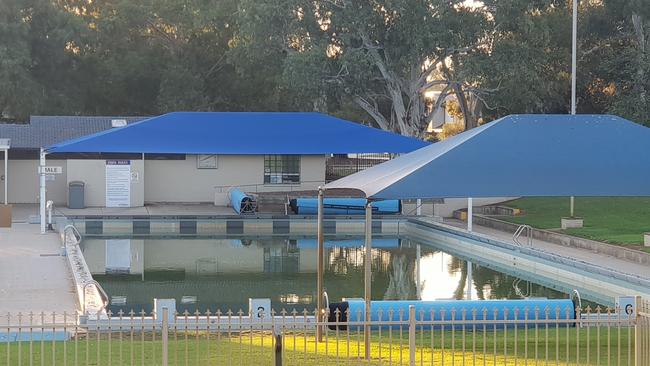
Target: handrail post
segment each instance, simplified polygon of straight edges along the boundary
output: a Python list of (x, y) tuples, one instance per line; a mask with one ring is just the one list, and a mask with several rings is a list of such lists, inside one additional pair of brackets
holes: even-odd
[(409, 305), (408, 333), (409, 351), (409, 366), (416, 366), (416, 310), (414, 305)]

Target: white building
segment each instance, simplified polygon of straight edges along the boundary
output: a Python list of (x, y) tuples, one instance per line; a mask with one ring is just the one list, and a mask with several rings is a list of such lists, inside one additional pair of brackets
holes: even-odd
[(317, 113), (254, 113), (184, 112), (149, 118), (119, 117), (32, 117), (29, 124), (0, 124), (0, 138), (11, 138), (8, 169), (8, 203), (37, 203), (39, 199), (38, 161), (40, 148), (46, 148), (48, 166), (61, 167), (60, 174), (47, 175), (47, 198), (59, 205), (67, 205), (70, 182), (83, 182), (85, 207), (139, 207), (149, 203), (190, 203), (211, 202), (229, 187), (236, 186), (248, 191), (279, 191), (291, 189), (313, 189), (324, 182), (326, 159), (333, 154), (384, 153), (406, 153), (425, 146), (425, 142)]

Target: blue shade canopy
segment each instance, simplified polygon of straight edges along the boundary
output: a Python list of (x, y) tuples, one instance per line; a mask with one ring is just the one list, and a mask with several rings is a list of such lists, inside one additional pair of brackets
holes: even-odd
[(383, 199), (533, 196), (650, 196), (650, 129), (619, 117), (604, 115), (511, 115), (471, 130), (326, 185), (326, 189), (344, 188), (361, 190), (368, 198)]
[(186, 154), (242, 154), (246, 155), (269, 154), (296, 154), (307, 155), (361, 153), (407, 153), (427, 145), (426, 142), (318, 113), (240, 112), (175, 112), (151, 118), (123, 127), (101, 132), (50, 146), (46, 149), (50, 153), (145, 153)]

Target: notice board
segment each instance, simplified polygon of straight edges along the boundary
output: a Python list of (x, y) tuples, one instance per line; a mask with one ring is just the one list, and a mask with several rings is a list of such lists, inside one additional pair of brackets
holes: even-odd
[(131, 185), (131, 160), (106, 160), (106, 172), (105, 176), (106, 186), (106, 207), (130, 207)]

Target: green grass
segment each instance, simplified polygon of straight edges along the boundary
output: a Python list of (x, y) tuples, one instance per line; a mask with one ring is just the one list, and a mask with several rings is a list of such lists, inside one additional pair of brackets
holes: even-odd
[[(643, 245), (643, 232), (650, 232), (650, 197), (575, 197), (575, 215), (584, 218), (584, 227), (579, 229), (570, 229), (563, 231), (568, 234), (613, 244), (628, 245), (639, 247)], [(559, 229), (561, 217), (569, 216), (569, 197), (554, 198), (523, 198), (508, 202), (507, 206), (524, 209), (525, 215), (513, 217), (503, 217), (504, 220), (516, 223), (528, 224), (534, 227), (542, 229)]]
[[(575, 364), (576, 358), (584, 365), (620, 364), (628, 364), (629, 356), (633, 348), (633, 333), (631, 329), (601, 328), (599, 334), (596, 327), (587, 329), (544, 327), (537, 329), (517, 329), (517, 343), (514, 329), (491, 331), (462, 332), (419, 330), (416, 335), (417, 349), (417, 364), (430, 364), (461, 365), (472, 364), (505, 365), (545, 363), (563, 365)], [(66, 342), (35, 342), (16, 344), (0, 344), (0, 365), (63, 365), (64, 361), (69, 365), (160, 365), (162, 345), (159, 334), (154, 341), (149, 334), (144, 342), (138, 332), (131, 343), (128, 333), (124, 333), (121, 340), (117, 334), (109, 340), (105, 334), (99, 339), (94, 335)], [(335, 331), (328, 331), (325, 342), (316, 342), (312, 334), (286, 333), (284, 340), (284, 365), (314, 365), (335, 364), (354, 365), (369, 364), (374, 365), (387, 364), (390, 358), (393, 364), (408, 364), (408, 335), (405, 329), (400, 336), (399, 331), (374, 333), (372, 337), (370, 362), (363, 361), (363, 336), (361, 332), (340, 332), (337, 342)], [(273, 365), (274, 351), (271, 334), (266, 333), (251, 333), (230, 337), (201, 334), (197, 337), (193, 332), (187, 335), (181, 332), (169, 334), (169, 365)], [(392, 348), (388, 343), (392, 336)], [(608, 343), (611, 347), (608, 354)]]

